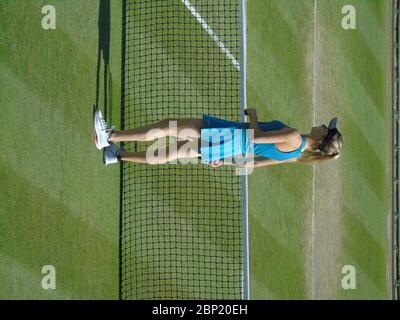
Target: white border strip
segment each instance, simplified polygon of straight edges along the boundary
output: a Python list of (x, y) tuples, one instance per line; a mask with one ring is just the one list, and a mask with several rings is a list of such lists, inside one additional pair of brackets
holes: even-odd
[[(242, 244), (243, 266), (243, 285), (242, 300), (250, 300), (250, 287), (249, 264), (249, 232), (248, 197), (248, 181), (247, 168), (246, 170), (246, 174), (241, 176), (242, 206)], [(244, 110), (247, 108), (247, 30), (247, 19), (246, 0), (240, 0), (240, 52), (242, 68), (240, 68), (240, 118), (243, 123), (245, 120)]]
[(224, 44), (215, 33), (213, 30), (201, 16), (192, 5), (189, 0), (182, 0), (182, 2), (201, 25), (203, 28), (208, 34), (216, 44), (232, 63), (239, 72), (240, 70), (240, 65), (233, 54), (231, 52)]

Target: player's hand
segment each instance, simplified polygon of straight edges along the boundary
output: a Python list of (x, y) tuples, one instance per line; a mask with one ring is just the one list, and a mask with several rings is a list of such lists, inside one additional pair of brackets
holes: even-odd
[(223, 160), (216, 160), (211, 162), (210, 162), (209, 166), (210, 164), (210, 166), (216, 168), (214, 167), (218, 167), (220, 166), (224, 163)]
[(256, 109), (252, 108), (248, 108), (244, 110), (245, 115), (250, 116), (256, 114)]

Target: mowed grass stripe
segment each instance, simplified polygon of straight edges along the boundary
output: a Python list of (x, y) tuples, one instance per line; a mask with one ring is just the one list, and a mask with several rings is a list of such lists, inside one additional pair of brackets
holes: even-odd
[[(279, 179), (274, 179), (274, 175), (279, 175), (287, 171), (283, 169), (273, 168), (269, 168), (271, 172), (265, 172), (258, 173), (257, 179), (264, 182), (263, 188), (257, 188), (251, 187), (250, 190), (252, 200), (264, 198), (268, 198), (268, 202), (265, 200), (263, 204), (259, 203), (260, 208), (251, 210), (257, 210), (256, 213), (261, 213), (253, 215), (254, 223), (258, 223), (263, 228), (268, 231), (269, 237), (271, 237), (289, 252), (293, 254), (299, 253), (302, 248), (302, 241), (298, 242), (298, 237), (303, 226), (301, 219), (294, 219), (291, 213), (300, 215), (298, 212), (305, 209), (306, 205), (302, 202), (308, 193), (299, 191), (299, 187), (289, 181), (301, 181), (304, 177), (304, 169), (297, 165), (297, 168), (290, 170), (290, 177), (282, 177)], [(285, 194), (285, 201), (282, 203), (282, 194)], [(287, 212), (287, 214), (280, 214), (279, 211)], [(297, 204), (302, 203), (299, 208)], [(270, 220), (274, 221), (273, 225)], [(267, 209), (272, 208), (273, 210)]]
[(335, 63), (337, 77), (332, 79), (335, 85), (331, 87), (331, 95), (337, 100), (338, 115), (342, 114), (341, 127), (344, 134), (345, 149), (341, 159), (342, 199), (342, 251), (340, 259), (342, 265), (351, 264), (357, 268), (358, 290), (339, 290), (337, 294), (339, 298), (387, 298), (386, 251), (387, 245), (386, 215), (388, 211), (388, 179), (386, 175), (388, 162), (387, 148), (388, 140), (388, 113), (390, 109), (388, 90), (390, 88), (389, 77), (386, 66), (390, 41), (384, 35), (390, 35), (387, 20), (378, 25), (379, 20), (369, 18), (372, 11), (369, 5), (373, 6), (377, 16), (385, 16), (388, 2), (381, 1), (378, 10), (375, 2), (357, 1), (351, 4), (357, 8), (358, 18), (357, 30), (344, 31), (340, 24), (342, 16), (340, 11), (345, 1), (325, 2), (320, 8), (325, 27), (327, 28), (326, 39), (336, 50), (325, 51), (325, 63)]
[[(9, 103), (11, 107), (4, 110), (2, 119), (14, 119), (3, 124), (3, 128), (9, 128), (5, 132), (8, 141), (14, 141), (15, 146), (9, 153), (0, 155), (2, 162), (10, 166), (21, 176), (42, 189), (52, 198), (62, 202), (84, 223), (88, 224), (97, 229), (110, 239), (115, 239), (111, 230), (106, 226), (99, 224), (96, 218), (96, 212), (102, 211), (102, 203), (96, 200), (88, 201), (87, 195), (91, 193), (96, 180), (101, 179), (106, 185), (106, 178), (102, 176), (101, 161), (97, 153), (86, 154), (88, 149), (94, 149), (90, 131), (86, 131), (87, 139), (81, 139), (86, 134), (74, 125), (66, 123), (62, 113), (52, 112), (52, 108), (37, 97), (24, 84), (21, 80), (15, 78), (4, 66), (0, 65), (0, 78), (3, 85), (3, 94), (0, 98), (1, 103), (5, 105)], [(93, 163), (97, 163), (97, 177), (90, 174), (85, 175), (88, 183), (82, 186), (81, 181), (74, 178), (75, 168), (85, 168), (89, 173)], [(74, 191), (79, 188), (84, 192), (78, 195)], [(85, 212), (94, 212), (93, 217), (87, 216)], [(65, 152), (69, 149), (75, 152)], [(88, 155), (92, 156), (88, 162)], [(18, 128), (18, 134), (14, 131)], [(28, 118), (29, 113), (33, 115)]]
[[(248, 88), (250, 97), (257, 95), (263, 97), (258, 103), (262, 103), (259, 108), (269, 108), (271, 112), (267, 119), (281, 115), (289, 124), (294, 126), (298, 125), (299, 118), (303, 118), (303, 108), (311, 104), (311, 90), (307, 74), (308, 63), (306, 53), (308, 44), (302, 39), (307, 29), (311, 31), (312, 23), (308, 9), (304, 7), (304, 3), (293, 5), (295, 12), (307, 12), (307, 14), (294, 16), (283, 15), (277, 1), (266, 1), (262, 6), (262, 10), (255, 10), (250, 13), (248, 36), (251, 45), (248, 45), (249, 55), (248, 71), (250, 79)], [(295, 29), (294, 24), (301, 25), (305, 29)], [(273, 18), (265, 14), (267, 12), (273, 13)], [(286, 88), (282, 90), (276, 91), (276, 88)], [(285, 112), (290, 109), (290, 113)]]
[[(391, 0), (385, 0), (381, 1), (371, 1), (370, 5), (364, 7), (360, 14), (358, 14), (358, 22), (357, 20), (358, 30), (369, 46), (371, 51), (383, 69), (390, 69), (390, 61), (389, 57), (385, 58), (381, 50), (386, 44), (388, 34), (386, 33), (389, 28), (391, 29), (391, 9), (387, 10), (382, 10), (382, 6), (390, 5)], [(374, 38), (373, 42), (369, 41)]]
[[(365, 153), (372, 156), (376, 165), (384, 170), (385, 161), (387, 160), (383, 152), (379, 152), (375, 146), (380, 145), (385, 138), (386, 128), (384, 120), (378, 112), (359, 80), (360, 75), (355, 73), (349, 66), (346, 59), (338, 60), (330, 67), (324, 69), (331, 69), (328, 76), (335, 85), (330, 87), (336, 90), (336, 99), (326, 107), (343, 107), (344, 121), (350, 122), (348, 126), (352, 128), (353, 134), (361, 139), (361, 145), (357, 144), (355, 147), (363, 150), (367, 148), (369, 152), (357, 152), (353, 153), (358, 157), (357, 163), (365, 163)], [(382, 194), (380, 191), (380, 186), (374, 178), (364, 172), (370, 169), (360, 171), (359, 166), (353, 166), (347, 173), (354, 178), (349, 180), (362, 179), (361, 185), (368, 183), (369, 185), (362, 189), (358, 188), (353, 189), (355, 193), (359, 193), (363, 197), (362, 191), (367, 193), (374, 192), (378, 189), (378, 194), (372, 194), (368, 196), (370, 200), (372, 196), (376, 201), (384, 203), (386, 199), (382, 199)], [(335, 38), (335, 34), (328, 31), (323, 36), (335, 46), (339, 45), (337, 37)], [(354, 96), (346, 102), (342, 93), (346, 93), (350, 86)], [(371, 118), (375, 124), (372, 128), (374, 131), (372, 135), (368, 130), (371, 130)], [(348, 77), (342, 77), (343, 73), (347, 73)], [(354, 108), (359, 108), (358, 112), (353, 111)], [(345, 50), (349, 48), (344, 47), (339, 50)], [(358, 197), (354, 197), (354, 201), (358, 201)], [(348, 143), (353, 144), (352, 139)], [(370, 220), (365, 222), (370, 224)], [(348, 148), (353, 149), (352, 145)], [(340, 73), (334, 70), (340, 70)], [(346, 141), (346, 150), (348, 145)], [(380, 199), (376, 198), (380, 195)], [(381, 212), (379, 210), (374, 213)], [(379, 224), (378, 228), (382, 227)]]
[[(91, 110), (93, 100), (95, 96), (95, 71), (97, 60), (97, 45), (95, 41), (78, 44), (73, 42), (66, 36), (61, 26), (55, 31), (44, 31), (38, 22), (33, 26), (28, 21), (40, 21), (35, 12), (40, 12), (41, 6), (34, 5), (35, 1), (27, 1), (23, 11), (18, 11), (18, 5), (12, 10), (0, 13), (0, 21), (7, 22), (7, 31), (1, 35), (3, 44), (0, 48), (0, 55), (2, 63), (7, 65), (18, 78), (23, 79), (24, 83), (48, 105), (57, 106), (57, 111), (63, 115), (66, 119), (83, 128), (87, 128), (87, 118), (81, 115), (83, 110)], [(85, 50), (79, 49), (82, 47), (91, 48), (92, 57), (85, 54)], [(85, 97), (79, 103), (74, 97)], [(16, 17), (10, 21), (5, 17), (6, 13), (10, 17)], [(20, 12), (24, 12), (25, 17), (21, 17)], [(9, 42), (5, 39), (15, 39)], [(94, 94), (88, 96), (89, 91)]]
[[(371, 0), (367, 1), (360, 0), (356, 0), (354, 3), (358, 8), (360, 3), (365, 11), (366, 15), (365, 14), (366, 19), (364, 20), (365, 22), (372, 21), (378, 26), (378, 28), (383, 26), (388, 23), (388, 13), (390, 16), (390, 12), (385, 10), (382, 10), (382, 8), (388, 5), (391, 6), (391, 0), (382, 0), (384, 1), (376, 0)], [(363, 2), (366, 2), (367, 5), (365, 7)], [(387, 8), (390, 9), (391, 11), (391, 8)], [(327, 1), (329, 0), (324, 0)]]
[[(292, 247), (285, 247), (280, 244), (277, 237), (272, 235), (269, 229), (264, 228), (256, 219), (252, 218), (251, 221), (252, 243), (253, 241), (252, 249), (254, 258), (254, 248), (258, 251), (255, 252), (260, 256), (256, 264), (253, 259), (251, 266), (251, 282), (256, 284), (255, 288), (251, 287), (253, 294), (251, 299), (260, 299), (260, 295), (271, 292), (274, 296), (265, 298), (292, 299), (296, 297), (304, 297), (304, 281), (302, 273), (304, 269), (303, 262), (303, 257), (300, 250), (294, 250), (295, 246), (293, 245), (297, 239), (291, 241)], [(282, 230), (282, 234), (287, 235), (287, 231), (284, 231), (285, 225), (280, 224), (275, 224), (274, 228), (278, 230)], [(253, 244), (257, 242), (263, 245), (256, 246)], [(260, 292), (253, 292), (257, 287)]]
[[(77, 50), (74, 55), (77, 60), (88, 60), (92, 65), (94, 59), (97, 59), (97, 56), (93, 55), (93, 49), (97, 50), (98, 40), (91, 32), (81, 32), (84, 30), (91, 30), (95, 25), (97, 26), (99, 22), (98, 12), (100, 8), (100, 2), (107, 2), (103, 0), (88, 0), (82, 1), (74, 0), (72, 1), (56, 0), (51, 2), (51, 5), (55, 6), (57, 10), (57, 32), (62, 32), (63, 36), (69, 39), (67, 41), (68, 46)], [(114, 24), (99, 26), (106, 33), (108, 27), (111, 29), (119, 29), (118, 35), (121, 36), (121, 21), (118, 21), (118, 24)], [(30, 1), (28, 10), (35, 11), (38, 7), (41, 8), (41, 5), (47, 5), (48, 1), (42, 0), (40, 5), (33, 6), (34, 1)], [(111, 1), (110, 15), (112, 14), (111, 9), (114, 5), (121, 8), (120, 0)], [(72, 17), (84, 17), (78, 21), (78, 22)], [(82, 65), (81, 63), (76, 63), (77, 66)], [(108, 31), (111, 35), (112, 31)], [(100, 21), (103, 23), (106, 21)]]
[[(362, 9), (367, 7), (372, 2), (356, 1), (352, 4), (358, 9), (358, 29), (354, 30), (343, 30), (341, 26), (341, 20), (343, 16), (340, 10), (347, 2), (339, 0), (331, 2), (323, 2), (320, 7), (320, 13), (323, 18), (323, 22), (329, 29), (331, 37), (337, 37), (337, 42), (340, 47), (339, 56), (343, 59), (337, 59), (339, 63), (342, 61), (352, 68), (355, 74), (357, 74), (361, 83), (370, 97), (381, 116), (384, 117), (385, 103), (385, 96), (381, 90), (385, 90), (386, 72), (385, 64), (387, 61), (386, 55), (382, 51), (377, 54), (370, 48), (381, 48), (387, 46), (386, 30), (385, 25), (376, 25), (364, 14)], [(382, 1), (380, 10), (382, 11), (388, 1)], [(350, 77), (344, 77), (343, 80), (351, 81)], [(380, 33), (370, 31), (370, 30), (381, 30)]]
[[(351, 70), (349, 70), (349, 76), (353, 78), (352, 83), (354, 90), (357, 94), (356, 98), (357, 104), (356, 108), (358, 108), (361, 112), (355, 115), (353, 111), (346, 109), (342, 110), (352, 119), (350, 121), (356, 125), (359, 134), (363, 136), (365, 143), (369, 145), (369, 150), (379, 163), (380, 166), (386, 166), (387, 156), (375, 146), (380, 146), (385, 139), (388, 131), (386, 123), (388, 119), (384, 119), (378, 111), (363, 87), (360, 82), (357, 75)], [(371, 119), (373, 119), (374, 125), (374, 134), (370, 134), (369, 130), (371, 125)]]
[[(360, 221), (353, 218), (355, 217), (351, 212), (354, 210), (344, 211), (345, 216), (343, 220), (346, 225), (344, 229), (346, 236), (343, 246), (342, 261), (354, 266), (357, 272), (357, 289), (352, 291), (348, 290), (341, 290), (338, 294), (338, 299), (386, 299), (389, 297), (387, 288), (388, 282), (386, 272), (387, 249), (379, 246), (365, 229)], [(362, 246), (356, 243), (362, 241)]]
[[(376, 195), (382, 203), (387, 200), (385, 183), (386, 179), (385, 172), (385, 164), (383, 164), (377, 156), (375, 150), (382, 153), (384, 145), (372, 145), (368, 140), (368, 136), (372, 134), (376, 130), (379, 137), (380, 133), (375, 128), (371, 129), (372, 125), (371, 124), (366, 128), (361, 128), (357, 121), (357, 114), (354, 114), (354, 111), (342, 111), (345, 116), (344, 125), (352, 129), (352, 134), (357, 137), (357, 140), (354, 139), (347, 142), (347, 147), (352, 150), (346, 154), (348, 160), (352, 162), (355, 165), (351, 168), (362, 175)], [(380, 144), (386, 140), (384, 137)], [(370, 169), (374, 167), (374, 171)]]
[[(353, 210), (352, 214), (357, 216), (365, 229), (369, 232), (373, 239), (379, 243), (382, 248), (387, 248), (387, 240), (382, 236), (382, 232), (386, 227), (386, 220), (382, 218), (382, 214), (386, 209), (388, 203), (380, 201), (375, 192), (368, 185), (368, 183), (363, 175), (360, 175), (360, 172), (350, 169), (353, 167), (347, 166), (342, 166), (349, 180), (352, 180), (359, 184), (357, 188), (354, 187), (354, 183), (347, 188), (346, 191), (351, 192), (353, 196), (351, 203), (347, 201), (342, 205), (349, 211)], [(362, 208), (364, 207), (368, 208), (365, 210), (354, 210), (354, 208)]]
[[(75, 299), (118, 298), (118, 167), (105, 169), (102, 165), (101, 154), (94, 146), (92, 132), (92, 109), (96, 95), (96, 76), (98, 33), (97, 21), (99, 1), (55, 1), (58, 23), (58, 30), (44, 31), (40, 26), (43, 1), (32, 0), (28, 1), (0, 2), (1, 48), (0, 80), (2, 89), (0, 104), (3, 111), (0, 122), (5, 134), (5, 141), (14, 141), (9, 153), (0, 157), (0, 173), (7, 189), (3, 194), (1, 243), (8, 244), (2, 252), (7, 258), (0, 274), (1, 282), (6, 284), (0, 288), (0, 296), (8, 297), (12, 285), (12, 298), (62, 298), (61, 292)], [(37, 274), (41, 280), (41, 267), (45, 264), (53, 264), (57, 271), (57, 293), (44, 295), (39, 281), (35, 290), (31, 290), (32, 275)], [(17, 272), (10, 278), (7, 272), (13, 262), (16, 270), (24, 270), (24, 274)], [(81, 27), (76, 38), (71, 36), (70, 26)], [(109, 61), (111, 65), (120, 69), (120, 62)], [(119, 27), (122, 22), (113, 20)], [(120, 56), (117, 52), (111, 59)]]
[[(380, 52), (382, 46), (387, 48), (387, 41), (380, 35), (386, 33), (387, 20), (381, 19), (385, 14), (383, 8), (385, 4), (378, 5), (380, 12), (374, 13), (372, 21), (377, 23), (367, 26), (375, 32), (365, 29), (352, 35), (353, 39), (344, 39), (340, 24), (342, 16), (340, 10), (345, 3), (338, 2), (318, 1), (318, 10), (322, 10), (317, 22), (323, 25), (321, 37), (324, 41), (322, 60), (324, 65), (323, 72), (319, 77), (325, 77), (326, 86), (317, 88), (327, 96), (323, 99), (316, 100), (323, 103), (317, 113), (325, 114), (329, 109), (336, 110), (341, 122), (340, 128), (344, 136), (348, 156), (344, 153), (340, 160), (342, 185), (347, 187), (343, 190), (341, 212), (346, 217), (345, 206), (356, 212), (359, 226), (344, 219), (342, 243), (343, 249), (339, 256), (339, 262), (344, 264), (356, 260), (360, 271), (359, 279), (362, 283), (363, 291), (352, 294), (348, 292), (345, 298), (358, 297), (385, 297), (385, 247), (386, 219), (384, 215), (380, 217), (378, 212), (386, 212), (387, 204), (385, 189), (387, 177), (385, 175), (387, 159), (385, 143), (376, 148), (376, 141), (387, 137), (388, 101), (385, 95), (388, 85), (386, 78), (386, 52)], [(304, 124), (304, 129), (308, 131), (311, 121), (303, 114), (310, 114), (312, 104), (302, 108), (294, 108), (292, 102), (302, 101), (281, 93), (283, 88), (290, 87), (294, 78), (289, 71), (286, 84), (284, 73), (275, 72), (273, 65), (268, 69), (269, 73), (265, 72), (262, 64), (274, 62), (280, 67), (270, 44), (263, 45), (263, 35), (267, 38), (264, 42), (275, 40), (274, 34), (265, 32), (265, 27), (256, 33), (253, 28), (261, 23), (253, 18), (261, 15), (268, 16), (271, 11), (263, 10), (263, 6), (267, 6), (266, 2), (254, 1), (248, 5), (249, 33), (249, 105), (272, 100), (280, 92), (279, 99), (288, 101), (283, 109), (275, 110), (271, 106), (264, 114), (272, 115), (276, 118), (284, 119), (294, 112), (301, 111), (301, 116), (296, 120)], [(263, 270), (261, 259), (256, 256), (261, 250), (258, 242), (276, 247), (276, 236), (272, 242), (262, 242), (262, 235), (249, 233), (254, 240), (251, 247), (252, 254), (253, 282), (257, 282), (252, 288), (253, 297), (278, 297), (280, 292), (272, 285), (264, 286), (265, 282), (269, 283), (278, 263)], [(261, 174), (257, 172), (250, 177), (250, 214), (258, 217), (253, 224), (263, 221), (262, 225), (271, 227), (264, 229), (264, 233), (276, 226), (274, 233), (279, 233), (279, 230), (293, 230), (265, 218), (266, 212), (258, 207), (268, 193), (262, 190), (261, 179), (252, 186), (254, 177)], [(275, 195), (274, 199), (268, 202), (270, 216), (281, 215), (281, 211), (276, 208), (282, 202), (292, 202), (298, 214), (301, 207), (306, 214), (310, 208), (297, 206), (291, 195), (282, 196)], [(275, 188), (277, 179), (289, 174), (291, 168), (269, 168), (263, 180)], [(355, 255), (353, 260), (348, 257), (347, 245), (353, 254), (363, 245), (362, 251), (371, 244), (371, 256), (379, 260), (369, 265), (363, 255)], [(376, 2), (359, 2), (355, 4), (359, 11), (370, 15), (376, 7)], [(276, 2), (274, 7), (279, 9), (290, 25), (297, 26), (298, 20), (288, 19), (290, 9), (285, 10), (285, 2)], [(298, 180), (297, 191), (306, 199), (310, 197), (307, 181)], [(339, 267), (331, 278), (335, 283), (323, 289), (328, 291), (340, 287), (341, 273)], [(301, 33), (303, 50), (311, 52), (307, 39), (312, 33), (312, 27), (309, 32)], [(354, 146), (361, 146), (366, 145), (367, 150), (356, 149), (358, 153), (352, 152)], [(313, 177), (305, 168), (302, 173), (305, 179)], [(302, 5), (312, 10), (314, 1)], [(280, 63), (284, 63), (285, 53), (280, 52)], [(367, 56), (363, 59), (356, 59), (363, 51)], [(274, 177), (269, 177), (273, 170), (281, 175)], [(275, 24), (279, 26), (272, 18), (268, 17), (271, 25)], [(285, 28), (277, 28), (280, 34), (285, 33)], [(253, 45), (251, 40), (256, 39), (259, 46)], [(307, 66), (304, 71), (309, 74), (311, 66)], [(349, 234), (353, 227), (355, 232), (354, 237)], [(370, 120), (367, 130), (366, 125), (371, 118), (375, 120), (373, 124)], [(362, 161), (361, 168), (353, 170)], [(363, 18), (365, 22), (370, 21), (368, 16)], [(368, 140), (369, 135), (375, 135), (372, 139)], [(379, 21), (384, 21), (384, 25), (379, 25)], [(358, 130), (354, 132), (354, 122)], [(360, 244), (360, 239), (365, 239), (364, 243)], [(340, 291), (336, 295), (344, 297)], [(277, 262), (286, 260), (277, 258)], [(358, 197), (353, 202), (351, 197)], [(274, 287), (273, 294), (269, 287)], [(297, 270), (301, 273), (304, 267)], [(344, 243), (344, 237), (349, 241)], [(281, 237), (285, 239), (283, 231)], [(311, 100), (311, 94), (307, 98)]]
[[(313, 7), (311, 2), (252, 1), (248, 3), (248, 105), (257, 108), (260, 121), (281, 120), (301, 130), (308, 130), (312, 120), (312, 78), (309, 74), (310, 47), (313, 35)], [(260, 168), (249, 177), (250, 225), (250, 261), (251, 297), (255, 299), (306, 298), (304, 257), (305, 245), (302, 234), (306, 224), (305, 214), (310, 210), (308, 201), (311, 197), (312, 172), (309, 167), (295, 166)], [(292, 7), (285, 12), (285, 5)]]
[[(56, 200), (53, 199), (37, 185), (19, 176), (17, 172), (1, 163), (1, 180), (9, 187), (1, 193), (2, 203), (2, 217), (6, 223), (1, 226), (0, 242), (11, 244), (2, 248), (2, 254), (7, 255), (17, 261), (32, 273), (40, 274), (42, 266), (49, 264), (54, 265), (58, 273), (58, 286), (61, 292), (65, 290), (77, 298), (81, 297), (90, 292), (99, 298), (107, 294), (105, 288), (113, 285), (115, 279), (111, 276), (109, 266), (105, 263), (98, 263), (102, 259), (96, 256), (108, 251), (114, 251), (118, 248), (116, 242), (110, 240), (91, 226), (82, 223), (75, 213)], [(35, 291), (29, 292), (20, 288), (23, 298), (35, 297), (43, 291), (39, 281)], [(77, 274), (85, 284), (83, 288), (72, 280)], [(7, 274), (1, 274), (2, 283), (10, 283), (13, 279), (7, 279)], [(79, 242), (74, 241), (74, 237), (79, 238)], [(78, 261), (81, 263), (71, 263), (71, 261)], [(5, 296), (8, 294), (2, 291)], [(25, 210), (29, 206), (29, 211)]]
[[(21, 299), (25, 298), (28, 299), (32, 297), (32, 293), (35, 292), (35, 300), (44, 299), (73, 299), (73, 296), (64, 290), (39, 290), (42, 277), (38, 270), (31, 271), (31, 269), (17, 260), (4, 254), (0, 254), (0, 275), (7, 275), (5, 278), (1, 277), (0, 281), (2, 281), (2, 289), (0, 293), (0, 299), (4, 300)], [(24, 288), (24, 292), (20, 292), (21, 288)]]

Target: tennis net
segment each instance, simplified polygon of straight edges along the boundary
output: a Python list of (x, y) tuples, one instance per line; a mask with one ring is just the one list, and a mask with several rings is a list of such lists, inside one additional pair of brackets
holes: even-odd
[[(120, 299), (241, 299), (243, 292), (242, 206), (241, 179), (231, 167), (212, 168), (199, 164), (172, 164), (153, 166), (121, 163), (120, 275)], [(240, 0), (123, 0), (122, 92), (122, 129), (142, 126), (167, 118), (201, 118), (204, 113), (235, 121), (240, 119)], [(145, 143), (127, 143), (123, 146), (126, 150), (143, 151), (149, 145)]]

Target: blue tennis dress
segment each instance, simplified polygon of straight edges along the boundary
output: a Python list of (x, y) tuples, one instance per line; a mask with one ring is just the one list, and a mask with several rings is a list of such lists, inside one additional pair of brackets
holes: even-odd
[[(302, 135), (302, 145), (297, 149), (290, 152), (284, 152), (277, 149), (274, 143), (260, 144), (256, 144), (252, 143), (248, 132), (245, 130), (249, 128), (249, 123), (229, 121), (208, 115), (203, 115), (203, 127), (201, 130), (201, 147), (200, 145), (201, 160), (205, 162), (210, 162), (225, 159), (232, 159), (235, 157), (245, 157), (249, 155), (256, 157), (262, 157), (277, 160), (285, 160), (293, 158), (297, 158), (301, 156), (301, 151), (306, 142), (306, 138)], [(278, 130), (288, 126), (277, 120), (267, 122), (259, 122), (259, 126), (262, 131), (267, 131)]]

